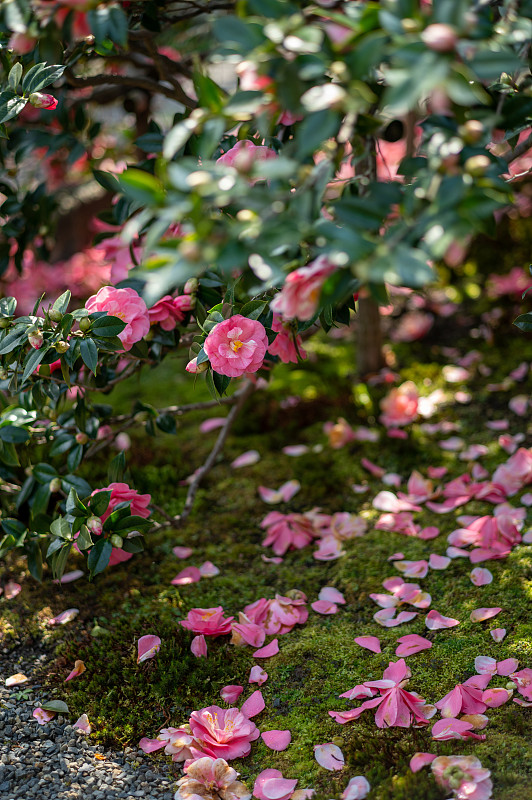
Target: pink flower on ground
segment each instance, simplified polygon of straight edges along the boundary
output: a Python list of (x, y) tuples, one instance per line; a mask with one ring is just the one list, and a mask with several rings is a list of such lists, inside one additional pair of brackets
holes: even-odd
[[(138, 746), (146, 752), (149, 752), (164, 747), (166, 754), (172, 755), (172, 761), (185, 761), (194, 757), (193, 752), (191, 748), (195, 748), (196, 743), (191, 733), (190, 727), (187, 723), (179, 728), (171, 728), (161, 729), (156, 740), (142, 739)], [(160, 741), (160, 745), (155, 744)]]
[(122, 289), (106, 286), (101, 289), (86, 301), (85, 307), (90, 313), (99, 312), (106, 312), (108, 315), (118, 317), (126, 323), (125, 329), (118, 335), (126, 351), (130, 350), (134, 344), (142, 339), (149, 332), (150, 324), (148, 310), (145, 303), (135, 290), (130, 288)]
[(282, 316), (274, 313), (271, 327), (273, 331), (277, 332), (277, 335), (273, 342), (268, 346), (268, 351), (271, 355), (278, 356), (283, 363), (298, 363), (299, 359), (304, 359), (308, 357), (303, 347), (301, 337), (297, 335), (297, 327), (292, 320), (283, 320)]
[(213, 328), (206, 338), (203, 347), (215, 372), (230, 377), (240, 377), (245, 373), (253, 373), (261, 368), (268, 345), (268, 338), (264, 326), (259, 322), (237, 314), (218, 324)]
[(304, 624), (308, 618), (308, 611), (306, 607), (307, 598), (304, 593), (297, 590), (292, 590), (289, 596), (276, 595), (274, 600), (267, 600), (262, 598), (244, 609), (247, 616), (258, 624), (262, 626), (267, 635), (277, 634), (282, 635), (288, 633), (297, 624)]
[(380, 406), (383, 412), (380, 417), (381, 422), (387, 427), (401, 427), (409, 424), (418, 416), (418, 407), (419, 397), (417, 389), (415, 385), (412, 381), (407, 381), (400, 386), (391, 390), (389, 394), (381, 401)]
[(239, 773), (229, 766), (223, 758), (213, 758), (209, 756), (204, 756), (193, 761), (184, 767), (185, 774), (177, 783), (177, 791), (175, 795), (175, 800), (193, 800), (199, 796), (204, 800), (217, 800), (222, 797), (226, 800), (249, 800), (251, 793), (243, 783), (237, 780)]
[(481, 762), (474, 756), (440, 756), (432, 761), (431, 769), (437, 784), (445, 790), (454, 792), (455, 800), (487, 800), (491, 799), (492, 783), (489, 770), (482, 768)]
[(361, 692), (356, 696), (363, 697), (368, 689), (372, 695), (379, 691), (381, 696), (367, 700), (359, 707), (346, 712), (339, 712), (329, 711), (329, 715), (342, 724), (358, 718), (366, 709), (378, 707), (375, 719), (377, 727), (408, 727), (412, 724), (423, 725), (428, 724), (428, 720), (436, 711), (435, 707), (426, 704), (423, 698), (416, 693), (407, 691), (403, 688), (410, 678), (411, 672), (403, 658), (396, 662), (390, 662), (388, 668), (384, 671), (382, 680), (364, 682), (360, 688)]
[(198, 711), (194, 711), (190, 718), (190, 725), (192, 733), (197, 741), (202, 752), (215, 758), (233, 759), (247, 756), (251, 748), (251, 742), (256, 740), (261, 734), (254, 723), (243, 713), (236, 708), (222, 709), (217, 706), (211, 706)]
[(482, 694), (491, 679), (491, 675), (486, 674), (474, 676), (468, 679), (462, 684), (457, 684), (452, 691), (447, 694), (439, 701), (434, 704), (440, 711), (443, 718), (456, 718), (460, 714), (482, 714), (486, 709), (486, 704), (482, 699)]
[(317, 310), (322, 287), (325, 281), (336, 269), (336, 265), (330, 261), (326, 255), (321, 255), (308, 265), (289, 273), (281, 290), (270, 303), (270, 307), (274, 313), (280, 314), (284, 317), (291, 319), (296, 318), (303, 321), (311, 319)]
[(253, 796), (259, 800), (289, 800), (293, 793), (297, 784), (297, 779), (285, 779), (280, 771), (275, 769), (265, 769), (258, 775), (253, 788)]
[(510, 676), (512, 680), (517, 685), (517, 689), (519, 693), (528, 700), (532, 701), (532, 668), (525, 668), (517, 672), (512, 673)]
[(295, 513), (285, 514), (273, 510), (260, 523), (261, 527), (267, 529), (267, 537), (262, 541), (263, 546), (271, 546), (276, 555), (284, 555), (289, 549), (301, 549), (310, 543), (317, 534), (316, 528), (312, 520), (304, 514)]
[(190, 296), (186, 295), (175, 297), (169, 295), (165, 295), (150, 308), (148, 310), (150, 325), (159, 324), (162, 329), (166, 331), (174, 330), (176, 326), (182, 322), (185, 317), (185, 313), (192, 310), (192, 301)]
[(183, 627), (197, 634), (215, 637), (231, 633), (231, 623), (234, 617), (224, 618), (223, 613), (223, 606), (205, 609), (199, 608), (192, 609), (188, 612), (187, 619), (179, 622)]

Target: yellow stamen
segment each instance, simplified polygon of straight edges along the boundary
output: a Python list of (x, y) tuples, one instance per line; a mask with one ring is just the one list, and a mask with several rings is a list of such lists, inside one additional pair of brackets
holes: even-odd
[(238, 352), (243, 345), (243, 344), (244, 343), (239, 340), (233, 340), (230, 345), (231, 349), (235, 352)]

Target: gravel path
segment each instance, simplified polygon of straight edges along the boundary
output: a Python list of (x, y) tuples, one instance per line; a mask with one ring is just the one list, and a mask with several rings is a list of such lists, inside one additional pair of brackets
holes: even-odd
[[(18, 653), (0, 654), (0, 800), (32, 799), (75, 800), (132, 800), (139, 797), (148, 800), (173, 800), (175, 780), (165, 771), (165, 765), (155, 765), (152, 759), (136, 748), (126, 748), (124, 752), (113, 752), (91, 743), (91, 737), (77, 732), (70, 723), (75, 721), (58, 716), (45, 725), (39, 725), (32, 715), (34, 709), (50, 698), (32, 678), (33, 674), (46, 663), (46, 655), (26, 652), (22, 656)], [(16, 687), (5, 688), (5, 678), (20, 671), (30, 678), (30, 682)], [(21, 692), (27, 688), (31, 689), (21, 696)]]

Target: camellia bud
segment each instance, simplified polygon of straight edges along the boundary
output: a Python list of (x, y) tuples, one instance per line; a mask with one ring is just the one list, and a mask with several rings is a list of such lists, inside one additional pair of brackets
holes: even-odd
[(58, 492), (61, 488), (61, 479), (59, 478), (55, 478), (50, 481), (49, 487), (50, 491), (50, 492), (54, 493)]
[(69, 343), (63, 340), (59, 340), (54, 346), (57, 352), (61, 354), (65, 353), (69, 348)]
[(401, 25), (405, 33), (414, 33), (420, 30), (420, 22), (414, 19), (410, 18), (405, 18), (401, 20)]
[(196, 262), (200, 260), (202, 255), (201, 247), (195, 242), (191, 241), (184, 241), (179, 245), (178, 249), (180, 253), (183, 257), (189, 261)]
[(87, 317), (83, 317), (79, 322), (79, 326), (81, 331), (83, 332), (87, 332), (90, 328), (92, 324), (91, 320)]
[(185, 283), (184, 290), (184, 294), (188, 295), (193, 294), (197, 292), (199, 288), (199, 280), (195, 277), (190, 279)]
[(86, 523), (87, 527), (91, 533), (94, 533), (95, 535), (99, 535), (102, 533), (103, 527), (102, 521), (100, 517), (92, 516), (88, 518)]
[(28, 332), (28, 341), (31, 346), (35, 349), (39, 349), (42, 347), (44, 339), (41, 331), (38, 330)]
[(134, 421), (138, 423), (144, 423), (148, 421), (149, 417), (149, 415), (147, 411), (138, 411), (134, 416)]
[(190, 373), (195, 374), (199, 374), (204, 372), (208, 369), (209, 363), (208, 361), (203, 362), (198, 365), (197, 362), (197, 356), (187, 364), (185, 369)]
[(63, 317), (62, 313), (56, 309), (52, 308), (48, 313), (49, 317), (52, 321), (57, 323), (61, 321)]
[(123, 545), (123, 542), (122, 537), (117, 534), (113, 534), (110, 538), (111, 543), (115, 548), (122, 549)]
[(87, 434), (83, 432), (78, 432), (75, 437), (77, 443), (83, 445), (85, 445), (89, 440), (89, 438)]
[(0, 380), (6, 380), (8, 377), (8, 373), (6, 369), (0, 368)]
[(466, 143), (471, 144), (478, 142), (484, 133), (484, 125), (478, 120), (469, 120), (464, 125), (459, 126), (459, 134)]
[(517, 688), (517, 684), (516, 683), (512, 681), (508, 681), (505, 687), (508, 691), (511, 691)]
[(34, 107), (43, 109), (52, 110), (56, 108), (58, 103), (57, 99), (51, 95), (39, 92), (34, 92), (29, 95), (29, 101)]
[(474, 177), (482, 177), (485, 173), (491, 163), (490, 158), (486, 155), (479, 154), (471, 157), (466, 160), (464, 167), (465, 172)]
[(12, 320), (9, 318), (1, 318), (0, 321), (0, 329), (5, 329), (9, 327), (10, 327)]
[(448, 24), (440, 23), (435, 23), (428, 26), (421, 34), (421, 38), (428, 48), (437, 52), (445, 53), (454, 50), (458, 40), (458, 36), (454, 28)]

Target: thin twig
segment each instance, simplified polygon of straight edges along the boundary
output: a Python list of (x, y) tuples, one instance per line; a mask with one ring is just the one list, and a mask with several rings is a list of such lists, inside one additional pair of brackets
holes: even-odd
[(75, 76), (71, 70), (67, 69), (65, 72), (65, 77), (70, 85), (76, 88), (81, 88), (97, 86), (116, 85), (124, 87), (129, 87), (137, 89), (143, 89), (152, 94), (160, 94), (181, 103), (186, 107), (192, 109), (197, 108), (197, 102), (188, 97), (179, 85), (175, 85), (171, 88), (165, 86), (157, 81), (141, 76), (133, 76), (106, 74), (102, 74), (84, 77)]

